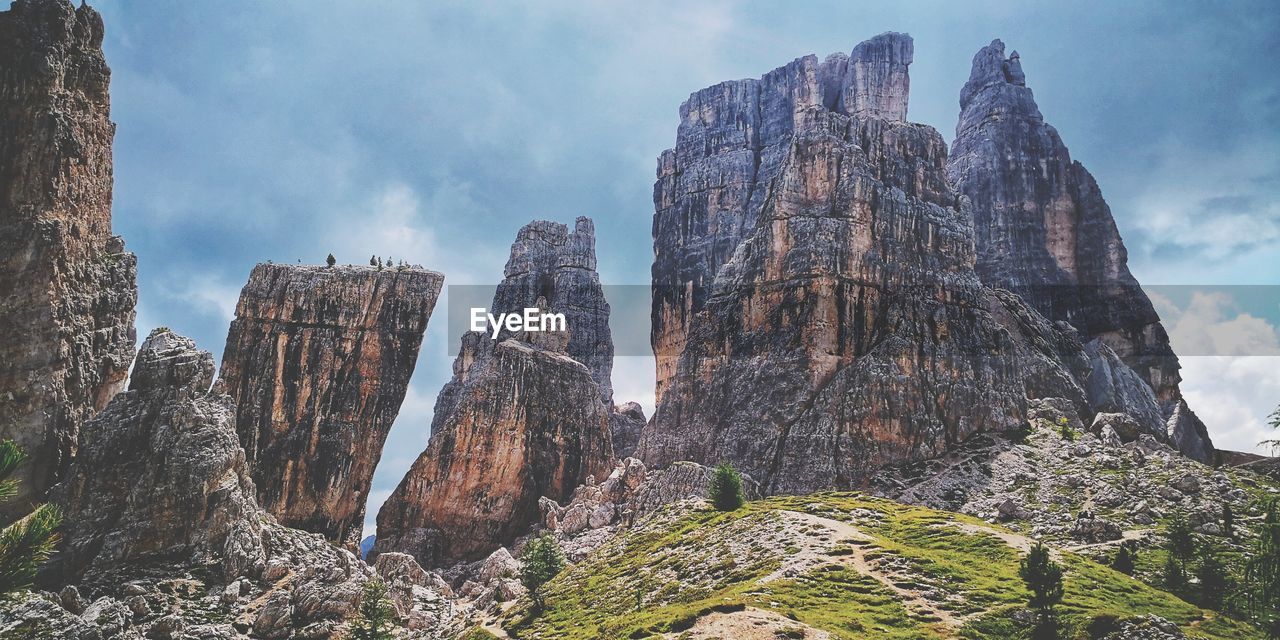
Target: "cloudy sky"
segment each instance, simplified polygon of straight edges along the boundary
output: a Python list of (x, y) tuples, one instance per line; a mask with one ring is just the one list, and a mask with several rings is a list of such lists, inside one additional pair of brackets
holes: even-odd
[[(655, 157), (674, 141), (678, 105), (693, 91), (720, 81), (760, 75), (801, 55), (848, 51), (860, 40), (891, 29), (915, 36), (910, 117), (952, 136), (972, 53), (997, 36), (1018, 52), (1042, 111), (1100, 183), (1128, 244), (1133, 270), (1152, 290), (1179, 349), (1184, 356), (1186, 392), (1221, 447), (1251, 449), (1263, 435), (1263, 417), (1280, 399), (1277, 295), (1264, 287), (1193, 291), (1181, 285), (1280, 285), (1280, 99), (1275, 61), (1280, 58), (1280, 13), (1270, 1), (1213, 3), (1006, 2), (763, 3), (451, 2), (185, 2), (98, 2), (106, 22), (116, 137), (115, 225), (140, 258), (139, 334), (161, 323), (192, 337), (219, 356), (239, 288), (256, 262), (319, 262), (331, 251), (343, 262), (363, 263), (375, 252), (445, 272), (448, 284), (490, 284), (499, 279), (509, 243), (518, 227), (535, 217), (568, 222), (580, 214), (596, 219), (601, 276), (607, 284), (647, 284)], [(450, 372), (444, 313), (436, 313), (410, 391), (375, 479), (370, 516), (425, 445), (434, 397)], [(617, 398), (652, 404), (651, 362), (624, 356), (615, 367)]]

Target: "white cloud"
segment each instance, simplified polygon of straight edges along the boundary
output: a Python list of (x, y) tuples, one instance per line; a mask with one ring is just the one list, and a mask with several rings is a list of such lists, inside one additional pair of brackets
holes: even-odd
[(646, 417), (652, 417), (656, 405), (655, 398), (656, 365), (654, 356), (635, 356), (615, 356), (612, 374), (612, 381), (614, 389), (614, 401), (617, 405), (632, 401), (639, 403), (644, 409)]
[(1198, 292), (1193, 293), (1187, 308), (1179, 309), (1165, 298), (1161, 299), (1158, 309), (1165, 320), (1176, 353), (1191, 355), (1234, 356), (1280, 356), (1280, 340), (1276, 328), (1264, 319), (1247, 313), (1227, 314), (1234, 303), (1230, 295), (1220, 292)]
[(1209, 428), (1211, 437), (1218, 448), (1267, 454), (1272, 453), (1257, 445), (1261, 440), (1278, 437), (1264, 420), (1280, 403), (1280, 367), (1275, 357), (1261, 356), (1192, 356), (1181, 358), (1183, 379), (1182, 388), (1188, 402)]
[(1191, 407), (1207, 425), (1216, 447), (1224, 449), (1270, 453), (1257, 445), (1262, 440), (1276, 437), (1264, 420), (1280, 401), (1280, 345), (1276, 328), (1264, 319), (1245, 313), (1232, 313), (1234, 301), (1230, 295), (1220, 292), (1194, 292), (1186, 308), (1180, 308), (1165, 296), (1151, 294), (1153, 301), (1168, 327), (1172, 346), (1180, 356), (1183, 380), (1181, 388)]

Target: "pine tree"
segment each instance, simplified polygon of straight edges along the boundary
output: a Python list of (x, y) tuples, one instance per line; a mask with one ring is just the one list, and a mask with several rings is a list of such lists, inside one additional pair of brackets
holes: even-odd
[(1230, 587), (1229, 576), (1225, 566), (1217, 556), (1216, 552), (1210, 544), (1206, 543), (1201, 547), (1200, 556), (1200, 563), (1196, 573), (1199, 582), (1200, 598), (1201, 605), (1209, 609), (1220, 610)]
[[(39, 565), (47, 559), (56, 546), (59, 538), (56, 532), (62, 521), (62, 514), (55, 506), (46, 504), (36, 508), (33, 512), (0, 530), (0, 595), (6, 594), (29, 588), (34, 581)], [(26, 456), (12, 440), (0, 441), (0, 501), (8, 500), (16, 494), (18, 485), (10, 476), (26, 460)]]
[(328, 267), (334, 267), (336, 263), (336, 259), (332, 253), (328, 254), (326, 259), (326, 263)]
[(1234, 528), (1235, 522), (1235, 518), (1233, 510), (1230, 504), (1224, 502), (1222, 514), (1223, 534), (1232, 541), (1236, 541), (1236, 533)]
[(1038, 542), (1020, 564), (1019, 574), (1032, 594), (1028, 604), (1043, 613), (1051, 613), (1054, 606), (1062, 599), (1063, 591), (1062, 568), (1050, 558), (1049, 548)]
[(1280, 516), (1276, 499), (1267, 504), (1262, 523), (1257, 528), (1258, 535), (1251, 554), (1247, 556), (1244, 578), (1243, 592), (1246, 609), (1251, 618), (1268, 633), (1268, 637), (1273, 639), (1280, 638)]
[(1060, 602), (1063, 596), (1063, 568), (1051, 559), (1049, 550), (1040, 541), (1020, 563), (1019, 575), (1032, 595), (1028, 602), (1029, 606), (1037, 611), (1038, 621), (1032, 635), (1036, 639), (1057, 637), (1058, 625), (1054, 610), (1055, 605)]
[(1172, 558), (1176, 560), (1185, 575), (1187, 569), (1187, 565), (1196, 553), (1196, 541), (1184, 514), (1179, 513), (1172, 517), (1167, 527), (1166, 535), (1167, 539), (1166, 548)]
[(1113, 569), (1127, 575), (1132, 575), (1135, 568), (1136, 558), (1136, 551), (1128, 540), (1120, 545), (1113, 560), (1111, 565)]
[(1187, 581), (1186, 573), (1182, 564), (1170, 553), (1166, 558), (1162, 573), (1162, 581), (1169, 591), (1175, 593), (1179, 593), (1185, 588)]
[(371, 256), (369, 263), (370, 266), (378, 266), (377, 260), (376, 256)]
[(527, 542), (521, 556), (522, 565), (520, 573), (520, 580), (529, 593), (536, 611), (541, 611), (544, 607), (542, 587), (562, 571), (564, 564), (563, 554), (555, 538), (549, 532), (543, 534)]
[(716, 467), (708, 488), (709, 497), (716, 509), (723, 511), (733, 511), (738, 509), (746, 502), (743, 494), (741, 477), (734, 467), (726, 462), (722, 462)]
[[(1268, 425), (1274, 430), (1280, 431), (1280, 407), (1277, 407), (1268, 417)], [(1272, 448), (1273, 452), (1280, 453), (1280, 439), (1262, 440), (1259, 444), (1263, 446), (1268, 446)]]
[(394, 613), (394, 607), (387, 597), (387, 587), (381, 580), (374, 578), (365, 582), (356, 618), (352, 622), (349, 637), (355, 640), (391, 640), (395, 637), (390, 630)]

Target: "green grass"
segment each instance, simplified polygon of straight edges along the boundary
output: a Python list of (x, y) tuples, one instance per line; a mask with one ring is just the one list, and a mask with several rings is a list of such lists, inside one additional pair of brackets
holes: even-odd
[[(548, 585), (545, 610), (533, 617), (524, 601), (508, 614), (503, 626), (517, 638), (649, 638), (687, 630), (700, 616), (752, 607), (772, 611), (842, 639), (971, 638), (1022, 638), (1027, 631), (1012, 618), (1029, 596), (1017, 575), (1020, 553), (994, 534), (965, 532), (955, 525), (968, 523), (989, 530), (995, 527), (970, 517), (846, 493), (833, 493), (799, 497), (776, 497), (751, 503), (736, 512), (666, 510), (566, 571)], [(1063, 553), (1066, 592), (1060, 610), (1069, 637), (1084, 637), (1086, 627), (1097, 617), (1157, 614), (1178, 624), (1193, 638), (1260, 638), (1250, 626), (1206, 612), (1173, 596), (1079, 556)], [(873, 539), (869, 541), (836, 540), (810, 571), (762, 583), (761, 579), (783, 566), (784, 554), (798, 550), (792, 543), (772, 549), (762, 541), (784, 529), (783, 511), (794, 511), (848, 523)], [(849, 565), (855, 546), (902, 569), (900, 586), (929, 590), (941, 611), (964, 621), (960, 630), (904, 607), (897, 593)]]

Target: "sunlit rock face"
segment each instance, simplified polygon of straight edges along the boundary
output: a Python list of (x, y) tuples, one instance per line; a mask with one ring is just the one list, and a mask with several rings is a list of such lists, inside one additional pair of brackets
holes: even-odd
[(590, 219), (579, 218), (573, 231), (560, 224), (538, 221), (521, 228), (489, 311), (495, 314), (534, 308), (567, 315), (566, 331), (542, 332), (501, 330), (496, 338), (485, 332), (465, 333), (452, 378), (437, 398), (429, 444), (380, 510), (374, 555), (391, 551), (411, 554), (427, 567), (451, 560), (474, 559), (510, 543), (540, 519), (539, 500), (544, 497), (563, 502), (589, 477), (603, 478), (613, 466), (608, 378), (613, 354), (608, 325), (608, 310), (595, 268), (594, 233)]
[(441, 290), (443, 275), (419, 268), (378, 268), (366, 266), (319, 266), (258, 264), (243, 288), (224, 351), (219, 386), (236, 401), (238, 437), (247, 455), (261, 505), (284, 525), (318, 533), (354, 551), (361, 537), (365, 506), (374, 472), (388, 434), (404, 399), (427, 325)]
[(947, 171), (955, 187), (970, 200), (973, 210), (978, 273), (984, 283), (1015, 292), (1046, 317), (1071, 323), (1086, 341), (1095, 340), (1111, 350), (1149, 385), (1160, 407), (1162, 437), (1190, 456), (1206, 462), (1214, 450), (1202, 422), (1187, 408), (1179, 390), (1179, 364), (1153, 305), (1129, 271), (1126, 251), (1109, 208), (1094, 178), (1080, 163), (1072, 160), (1056, 129), (1044, 121), (1025, 78), (1017, 51), (1006, 57), (1004, 44), (998, 39), (975, 54), (970, 78), (961, 91), (959, 120)]
[(904, 34), (884, 34), (857, 46), (850, 56), (803, 57), (756, 80), (731, 81), (697, 92), (684, 104), (675, 148), (661, 154), (655, 192), (653, 342), (659, 365), (657, 413), (641, 437), (637, 456), (658, 467), (683, 459), (709, 465), (727, 459), (757, 480), (765, 492), (803, 492), (832, 487), (855, 487), (881, 465), (935, 456), (978, 431), (1012, 429), (1024, 424), (1027, 393), (1049, 393), (1084, 400), (1076, 375), (1084, 365), (1079, 343), (1012, 297), (995, 296), (975, 274), (972, 220), (947, 180), (945, 143), (935, 129), (905, 121), (911, 39)]
[(111, 229), (113, 124), (110, 120), (109, 71), (102, 53), (103, 24), (100, 15), (89, 7), (74, 8), (69, 1), (18, 1), (0, 15), (0, 438), (14, 440), (31, 458), (17, 473), (18, 494), (0, 508), (8, 516), (26, 509), (68, 471), (81, 424), (121, 391), (134, 351), (134, 308), (137, 300), (135, 258)]

